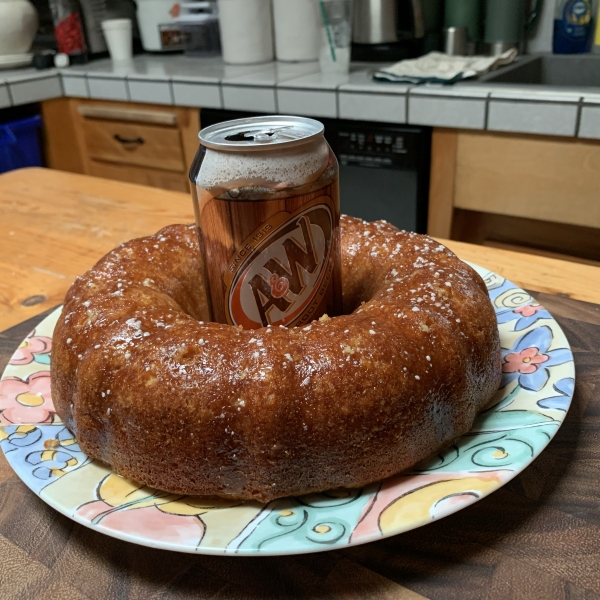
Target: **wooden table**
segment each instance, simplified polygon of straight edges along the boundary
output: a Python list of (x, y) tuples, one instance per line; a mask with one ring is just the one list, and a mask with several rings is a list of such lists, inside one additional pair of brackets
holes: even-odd
[[(600, 272), (595, 267), (457, 243), (447, 242), (461, 257), (480, 263), (533, 291), (560, 322), (574, 350), (578, 381), (572, 408), (554, 440), (534, 463), (506, 486), (469, 508), (418, 530), (350, 549), (303, 556), (249, 559), (185, 555), (135, 546), (93, 532), (56, 513), (25, 487), (0, 454), (0, 599), (9, 598), (289, 598), (385, 598), (397, 600), (434, 599), (600, 599), (600, 307), (577, 300), (600, 301)], [(0, 335), (0, 369), (40, 318), (32, 316), (59, 303), (74, 277), (92, 265), (104, 252), (130, 237), (150, 233), (171, 222), (192, 220), (191, 203), (186, 195), (52, 171), (31, 169), (0, 176), (0, 329), (21, 323)]]

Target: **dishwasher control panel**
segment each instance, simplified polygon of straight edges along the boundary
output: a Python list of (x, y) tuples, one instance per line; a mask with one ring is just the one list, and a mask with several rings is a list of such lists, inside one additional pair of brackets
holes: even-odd
[(341, 165), (358, 165), (367, 167), (400, 168), (415, 168), (418, 162), (417, 135), (414, 131), (385, 128), (379, 129), (349, 128), (338, 129), (333, 137), (327, 132), (327, 136), (330, 141)]

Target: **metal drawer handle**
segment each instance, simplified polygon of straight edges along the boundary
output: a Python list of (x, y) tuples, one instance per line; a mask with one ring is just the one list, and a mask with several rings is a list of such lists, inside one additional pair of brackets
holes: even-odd
[(145, 143), (143, 138), (139, 137), (131, 139), (121, 137), (118, 133), (113, 136), (116, 141), (117, 141), (124, 145), (138, 145), (136, 146), (142, 145)]

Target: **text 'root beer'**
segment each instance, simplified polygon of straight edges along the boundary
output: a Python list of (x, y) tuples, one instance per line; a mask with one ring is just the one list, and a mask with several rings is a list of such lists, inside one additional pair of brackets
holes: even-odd
[(338, 164), (323, 135), (323, 124), (311, 119), (275, 116), (235, 120), (208, 127), (200, 132), (201, 146), (190, 172), (196, 217), (205, 267), (205, 281), (212, 320), (251, 329), (274, 325), (302, 325), (325, 314), (332, 316), (340, 313), (341, 303)]

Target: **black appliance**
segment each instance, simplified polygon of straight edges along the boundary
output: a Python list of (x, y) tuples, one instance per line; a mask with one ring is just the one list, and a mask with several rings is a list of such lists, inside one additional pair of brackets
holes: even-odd
[[(427, 213), (429, 186), (431, 127), (400, 126), (396, 124), (322, 118), (316, 118), (325, 125), (325, 137), (337, 157), (340, 167), (340, 194), (341, 212), (371, 221), (383, 219), (402, 229), (425, 233), (427, 226)], [(255, 113), (223, 110), (202, 109), (200, 117), (202, 127), (233, 119), (259, 116)]]

